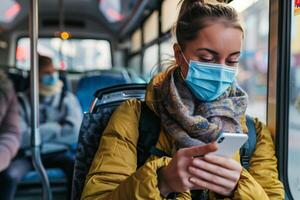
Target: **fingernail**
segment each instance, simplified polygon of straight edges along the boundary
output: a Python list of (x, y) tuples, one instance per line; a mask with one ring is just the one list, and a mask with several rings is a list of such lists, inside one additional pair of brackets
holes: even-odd
[(194, 161), (193, 159), (193, 164), (197, 166), (201, 165), (202, 160), (200, 159), (195, 159)]
[(195, 178), (190, 177), (192, 178), (188, 179), (191, 180), (189, 181), (195, 183), (196, 182)]
[(210, 154), (206, 154), (205, 157), (205, 158), (212, 159), (213, 157), (214, 156)]
[(189, 167), (189, 171), (195, 171), (195, 168), (193, 167)]

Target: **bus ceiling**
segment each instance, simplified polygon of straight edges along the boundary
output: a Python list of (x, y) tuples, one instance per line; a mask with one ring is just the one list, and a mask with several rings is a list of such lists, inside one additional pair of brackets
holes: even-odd
[[(39, 13), (41, 28), (45, 27), (50, 28), (56, 28), (60, 26), (60, 20), (63, 15), (63, 22), (65, 29), (76, 28), (81, 29), (84, 27), (85, 21), (93, 21), (101, 27), (108, 29), (106, 31), (116, 36), (124, 36), (132, 32), (141, 21), (151, 13), (151, 11), (159, 8), (160, 0), (41, 0), (39, 3)], [(1, 7), (0, 8), (0, 33), (15, 29), (23, 23), (28, 21), (29, 7), (29, 1), (15, 0), (0, 0)], [(63, 13), (60, 13), (61, 5), (63, 6)]]

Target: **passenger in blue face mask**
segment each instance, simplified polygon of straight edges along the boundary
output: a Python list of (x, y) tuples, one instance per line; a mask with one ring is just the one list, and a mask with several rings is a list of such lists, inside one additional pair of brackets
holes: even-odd
[(83, 200), (98, 199), (128, 200), (133, 199), (178, 199), (182, 200), (239, 199), (280, 200), (284, 199), (284, 191), (282, 183), (278, 180), (277, 163), (273, 140), (267, 127), (257, 119), (252, 120), (253, 124), (252, 129), (255, 133), (256, 143), (248, 167), (243, 163), (245, 157), (240, 157), (239, 151), (232, 157), (227, 157), (209, 154), (218, 148), (214, 141), (224, 132), (239, 134), (249, 134), (252, 127), (247, 125), (246, 111), (248, 102), (248, 94), (235, 82), (244, 34), (243, 28), (240, 24), (237, 13), (232, 7), (214, 0), (183, 0), (181, 6), (175, 30), (177, 42), (174, 46), (175, 63), (165, 71), (152, 78), (147, 88), (145, 102), (159, 119), (160, 126), (159, 138), (154, 149), (160, 153), (149, 151), (150, 157), (141, 167), (137, 168), (139, 136), (140, 117), (143, 113), (144, 106), (140, 101), (132, 100), (125, 102), (115, 111), (102, 135), (100, 145), (87, 175), (82, 196)]
[[(59, 79), (59, 75), (50, 58), (45, 56), (39, 56), (39, 107), (39, 127), (42, 143), (42, 159), (43, 163), (46, 168), (59, 168), (63, 170), (67, 178), (69, 194), (70, 194), (73, 173), (74, 157), (70, 152), (70, 145), (76, 143), (79, 130), (80, 122), (82, 118), (82, 112), (78, 101), (74, 95), (67, 91), (63, 91), (63, 82)], [(21, 149), (16, 160), (16, 165), (12, 166), (10, 179), (11, 186), (4, 199), (13, 199), (17, 184), (28, 171), (33, 170), (30, 155), (30, 139), (31, 129), (30, 122), (31, 118), (30, 101), (30, 93), (28, 90), (27, 92), (18, 94), (18, 98), (20, 106), (20, 129), (22, 133), (22, 142)]]

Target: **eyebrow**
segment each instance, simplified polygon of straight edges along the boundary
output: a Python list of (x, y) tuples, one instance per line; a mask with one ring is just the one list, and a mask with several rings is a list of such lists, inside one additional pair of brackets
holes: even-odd
[[(206, 48), (200, 48), (195, 51), (203, 51), (204, 50), (210, 52), (210, 53), (215, 55), (219, 55), (219, 53), (213, 50)], [(236, 52), (234, 52), (229, 55), (230, 56), (237, 55), (235, 54), (239, 54), (242, 52), (238, 51)]]

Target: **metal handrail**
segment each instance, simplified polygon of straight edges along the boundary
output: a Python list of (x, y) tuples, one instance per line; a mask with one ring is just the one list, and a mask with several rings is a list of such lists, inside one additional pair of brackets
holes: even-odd
[(31, 69), (30, 73), (31, 81), (31, 106), (31, 144), (32, 160), (34, 167), (40, 176), (42, 181), (43, 193), (42, 191), (43, 200), (52, 200), (52, 195), (51, 190), (48, 178), (44, 167), (41, 161), (41, 157), (40, 150), (41, 142), (39, 130), (39, 120), (38, 116), (39, 112), (39, 101), (38, 78), (38, 55), (37, 51), (38, 35), (38, 12), (39, 0), (31, 0), (30, 3), (29, 22), (30, 26), (29, 30), (30, 34), (30, 59)]

